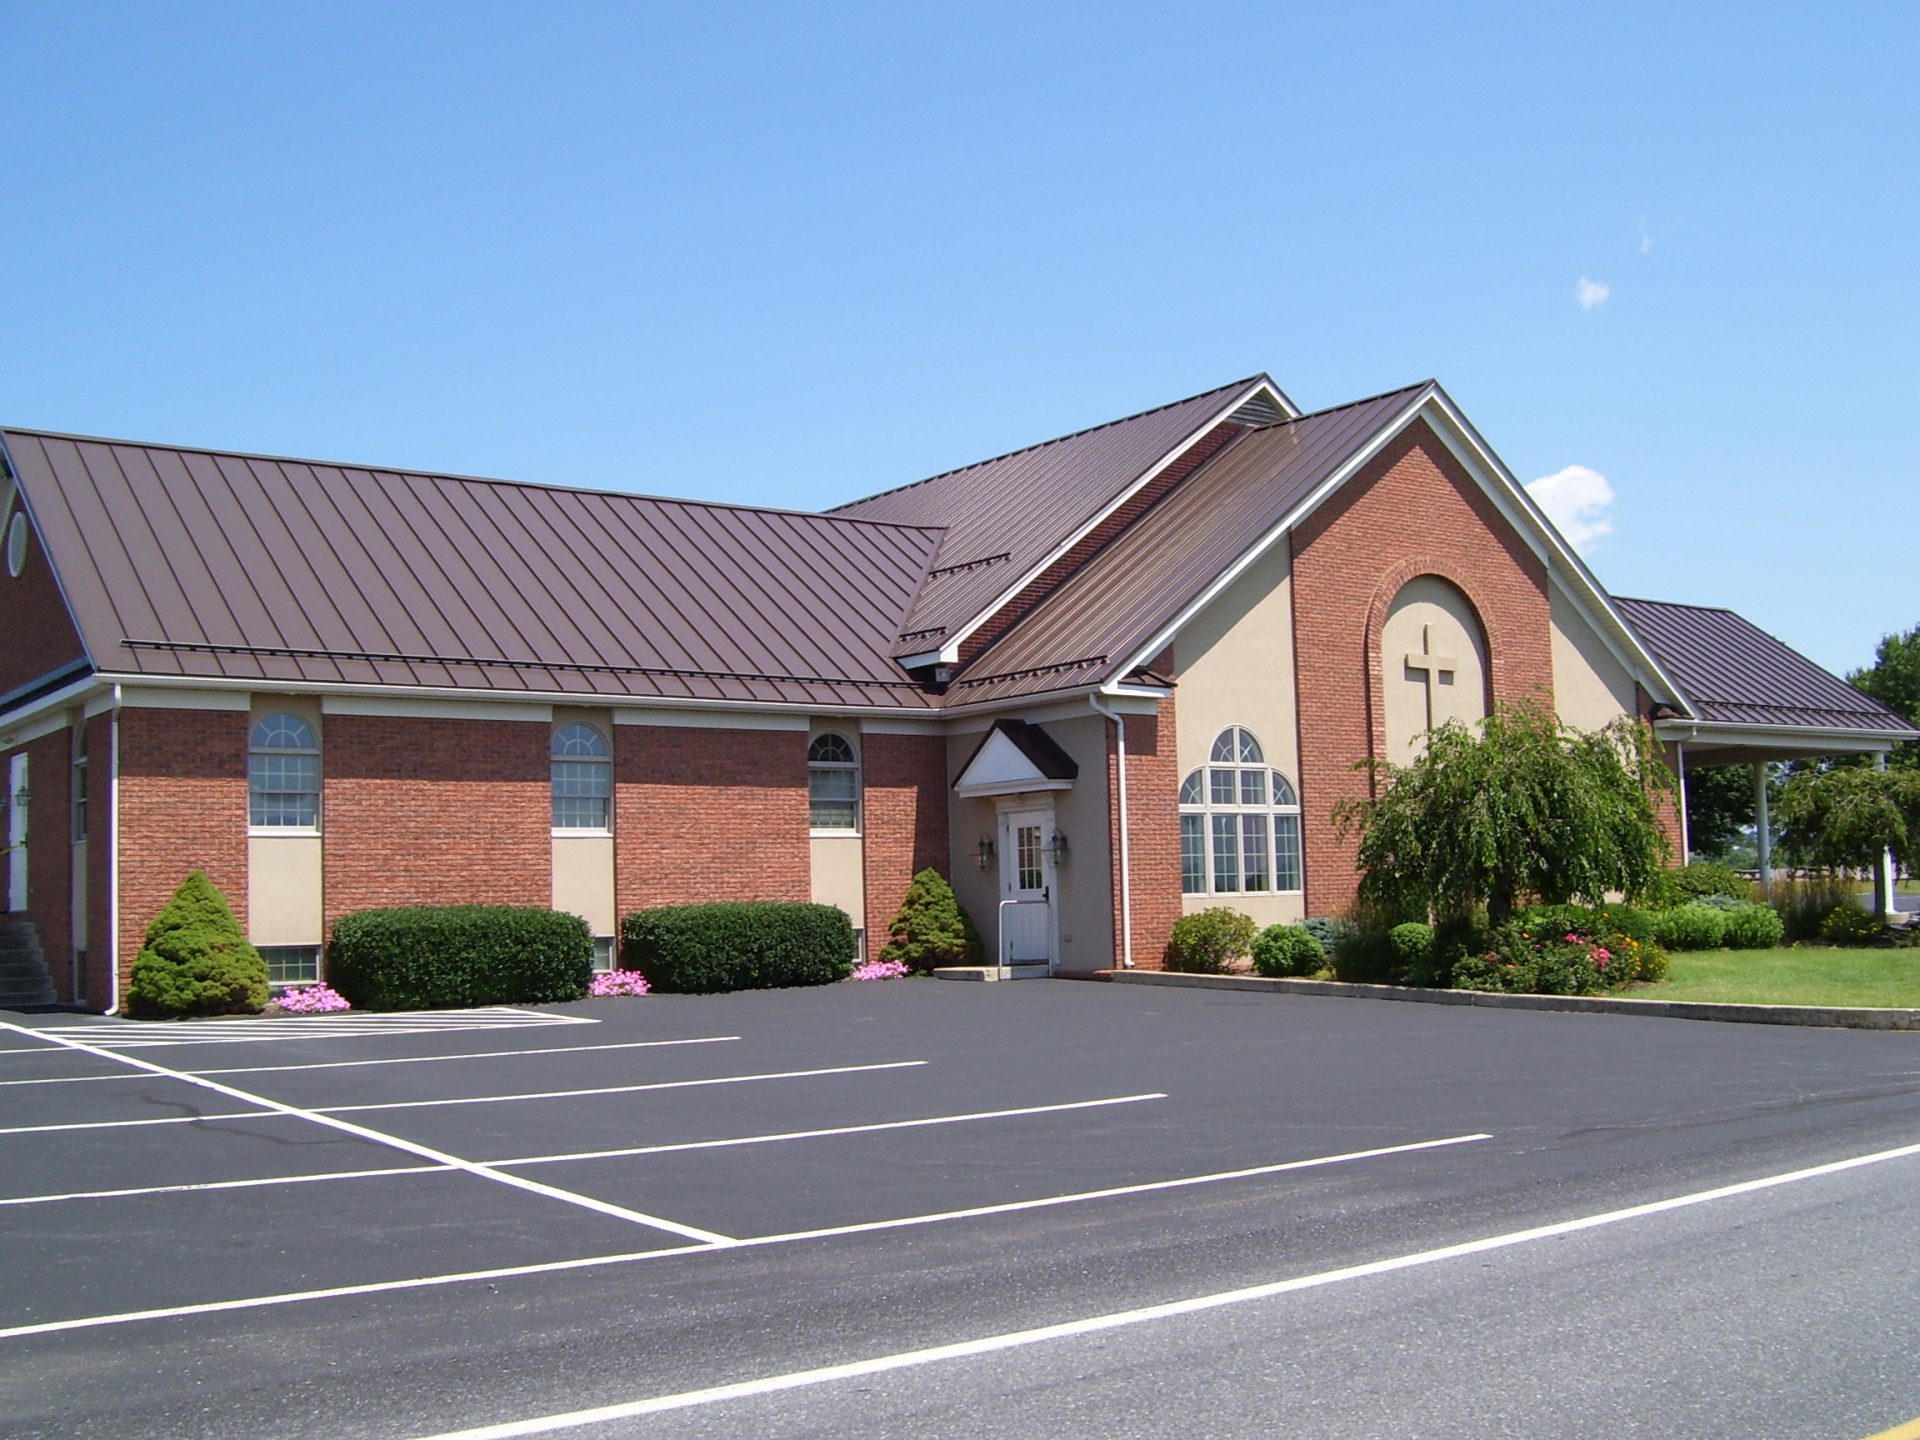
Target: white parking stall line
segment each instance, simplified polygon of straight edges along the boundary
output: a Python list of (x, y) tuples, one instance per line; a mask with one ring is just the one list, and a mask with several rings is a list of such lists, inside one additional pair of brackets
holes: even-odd
[(197, 1069), (187, 1073), (210, 1076), (267, 1073), (342, 1068), (362, 1069), (372, 1067), (589, 1052), (697, 1046), (737, 1041), (742, 1037), (735, 1035), (714, 1036), (554, 1047), (527, 1048), (435, 1055), (340, 1061), (304, 1062), (270, 1065)]
[(924, 1066), (927, 1061), (911, 1060), (691, 1079), (482, 1096), (312, 1107), (312, 1113), (330, 1115), (408, 1109), (435, 1108), (633, 1093), (874, 1072)]
[(100, 1050), (79, 1041), (52, 1036), (0, 1020), (0, 1029), (33, 1036), (195, 1086), (247, 1104), (255, 1105), (463, 1171), (472, 1176), (627, 1222), (674, 1234), (715, 1247), (733, 1244), (732, 1238), (515, 1175), (355, 1123), (260, 1096), (214, 1080), (171, 1069), (137, 1057)]
[[(1084, 1110), (1167, 1098), (1163, 1091), (1118, 1097), (801, 1131), (582, 1152), (487, 1160), (479, 1163), (495, 1168), (576, 1162), (753, 1145)], [(397, 1175), (448, 1173), (453, 1167), (446, 1165), (419, 1165), (211, 1182), (198, 1182), (0, 1198), (0, 1207), (95, 1199), (114, 1199), (160, 1194), (252, 1188)]]
[(419, 1440), (512, 1440), (768, 1395), (938, 1363), (987, 1356), (1019, 1348), (1153, 1323), (1519, 1246), (1825, 1176), (1845, 1170), (1920, 1154), (1920, 1145), (1909, 1146), (1477, 1240), (1294, 1277), (1011, 1332), (639, 1400), (435, 1434)]
[(1100, 1108), (1168, 1098), (1165, 1092), (1151, 1092), (1117, 1097), (902, 1120), (730, 1138), (490, 1160), (491, 1165), (510, 1168), (725, 1148), (918, 1128)]
[(1490, 1137), (1475, 1135), (1410, 1144), (1134, 1186), (882, 1221), (732, 1240), (723, 1245), (698, 1244), (389, 1281), (225, 1300), (0, 1328), (0, 1340), (187, 1316), (280, 1306), (299, 1302), (543, 1275), (591, 1267), (622, 1265), (678, 1256), (711, 1254), (790, 1244), (809, 1240), (935, 1223), (1156, 1190), (1307, 1169), (1362, 1158), (1411, 1153)]
[[(180, 1067), (181, 1072), (207, 1076), (274, 1073), (298, 1071), (453, 1062), (467, 1060), (705, 1045), (740, 1040), (736, 1035), (566, 1046), (527, 1048), (417, 1056), (192, 1069)], [(66, 1076), (0, 1080), (0, 1087), (130, 1080), (140, 1078), (137, 1074), (116, 1073), (99, 1075)]]
[(457, 1173), (454, 1166), (437, 1164), (425, 1164), (273, 1177), (207, 1182), (198, 1182), (0, 1198), (0, 1208), (99, 1199), (119, 1199), (164, 1194), (218, 1191), (397, 1176)]
[(248, 1043), (272, 1040), (379, 1038), (416, 1034), (600, 1024), (594, 1017), (536, 1012), (512, 1007), (482, 1007), (471, 1010), (341, 1014), (162, 1022), (109, 1020), (38, 1028), (30, 1032), (39, 1037), (77, 1040), (100, 1049), (117, 1051), (183, 1045)]
[[(0, 1127), (0, 1136), (68, 1131), (111, 1129), (243, 1119), (291, 1117), (302, 1118), (381, 1111), (427, 1109), (698, 1088), (768, 1081), (863, 1073), (924, 1066), (927, 1061), (913, 1060), (775, 1072), (533, 1092), (310, 1107), (288, 1106), (208, 1081), (205, 1088), (247, 1099), (269, 1108), (255, 1111)], [(154, 1073), (189, 1082), (200, 1082), (203, 1073), (152, 1066)], [(131, 1058), (115, 1053), (112, 1057), (132, 1064)]]

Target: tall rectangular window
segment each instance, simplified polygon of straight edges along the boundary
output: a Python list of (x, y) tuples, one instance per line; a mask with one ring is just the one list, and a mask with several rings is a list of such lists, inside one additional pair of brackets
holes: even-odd
[(1207, 892), (1207, 872), (1205, 834), (1205, 817), (1201, 815), (1181, 815), (1181, 830), (1182, 889), (1186, 894), (1202, 894)]

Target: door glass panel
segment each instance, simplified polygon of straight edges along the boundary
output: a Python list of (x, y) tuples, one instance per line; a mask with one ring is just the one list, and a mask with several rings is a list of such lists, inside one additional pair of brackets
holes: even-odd
[(1016, 828), (1016, 847), (1018, 882), (1019, 889), (1028, 892), (1041, 890), (1044, 885), (1041, 862), (1040, 827), (1036, 825), (1021, 825)]

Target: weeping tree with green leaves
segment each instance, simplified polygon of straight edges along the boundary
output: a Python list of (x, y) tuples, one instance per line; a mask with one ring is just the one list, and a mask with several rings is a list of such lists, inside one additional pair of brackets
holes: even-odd
[(1635, 895), (1645, 890), (1670, 857), (1672, 849), (1659, 820), (1659, 807), (1672, 805), (1673, 779), (1647, 727), (1625, 716), (1596, 731), (1575, 731), (1538, 705), (1503, 706), (1472, 727), (1451, 721), (1427, 733), (1424, 753), (1404, 768), (1369, 760), (1356, 767), (1374, 771), (1374, 798), (1342, 801), (1334, 815), (1343, 835), (1357, 835), (1362, 901), (1404, 915), (1467, 916), (1482, 904), (1495, 924), (1509, 917), (1521, 900), (1600, 903), (1609, 891)]
[(1772, 811), (1779, 828), (1781, 855), (1795, 865), (1823, 869), (1872, 869), (1886, 850), (1910, 873), (1920, 861), (1920, 769), (1903, 768), (1880, 770), (1850, 767), (1797, 772), (1787, 781)]

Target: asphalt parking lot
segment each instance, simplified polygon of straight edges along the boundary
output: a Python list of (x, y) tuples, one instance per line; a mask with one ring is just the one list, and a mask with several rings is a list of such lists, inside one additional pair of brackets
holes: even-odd
[[(1874, 1155), (1875, 1184), (1920, 1180), (1920, 1085), (1920, 1037), (1041, 982), (976, 986), (915, 982), (703, 998), (670, 997), (452, 1015), (142, 1025), (72, 1016), (0, 1017), (0, 1435), (424, 1435), (447, 1433), (1023, 1433), (1008, 1396), (1083, 1397), (1030, 1433), (1164, 1433), (1149, 1403), (1110, 1376), (1075, 1325), (1103, 1316), (1138, 1325), (1186, 1324), (1198, 1298), (1279, 1285), (1455, 1247)], [(1831, 1379), (1810, 1413), (1763, 1406), (1795, 1435), (1864, 1435), (1920, 1413), (1912, 1365), (1869, 1383), (1877, 1348), (1840, 1343), (1824, 1365), (1818, 1325), (1802, 1318), (1804, 1345)], [(1914, 1352), (1904, 1276), (1863, 1254), (1832, 1325), (1878, 1317), (1879, 1346)], [(1274, 1392), (1197, 1427), (1200, 1434), (1311, 1433)], [(1375, 1385), (1314, 1400), (1326, 1434), (1369, 1434)], [(932, 1394), (815, 1372), (887, 1360), (874, 1373), (924, 1367)], [(1553, 1433), (1635, 1433), (1599, 1414), (1559, 1417)], [(1901, 1206), (1880, 1205), (1881, 1244), (1919, 1239)], [(1425, 1304), (1472, 1308), (1435, 1267)], [(1714, 1200), (1736, 1226), (1759, 1222), (1763, 1200)], [(1838, 1206), (1838, 1180), (1819, 1175), (1792, 1193)], [(1820, 1263), (1852, 1275), (1851, 1252)]]

